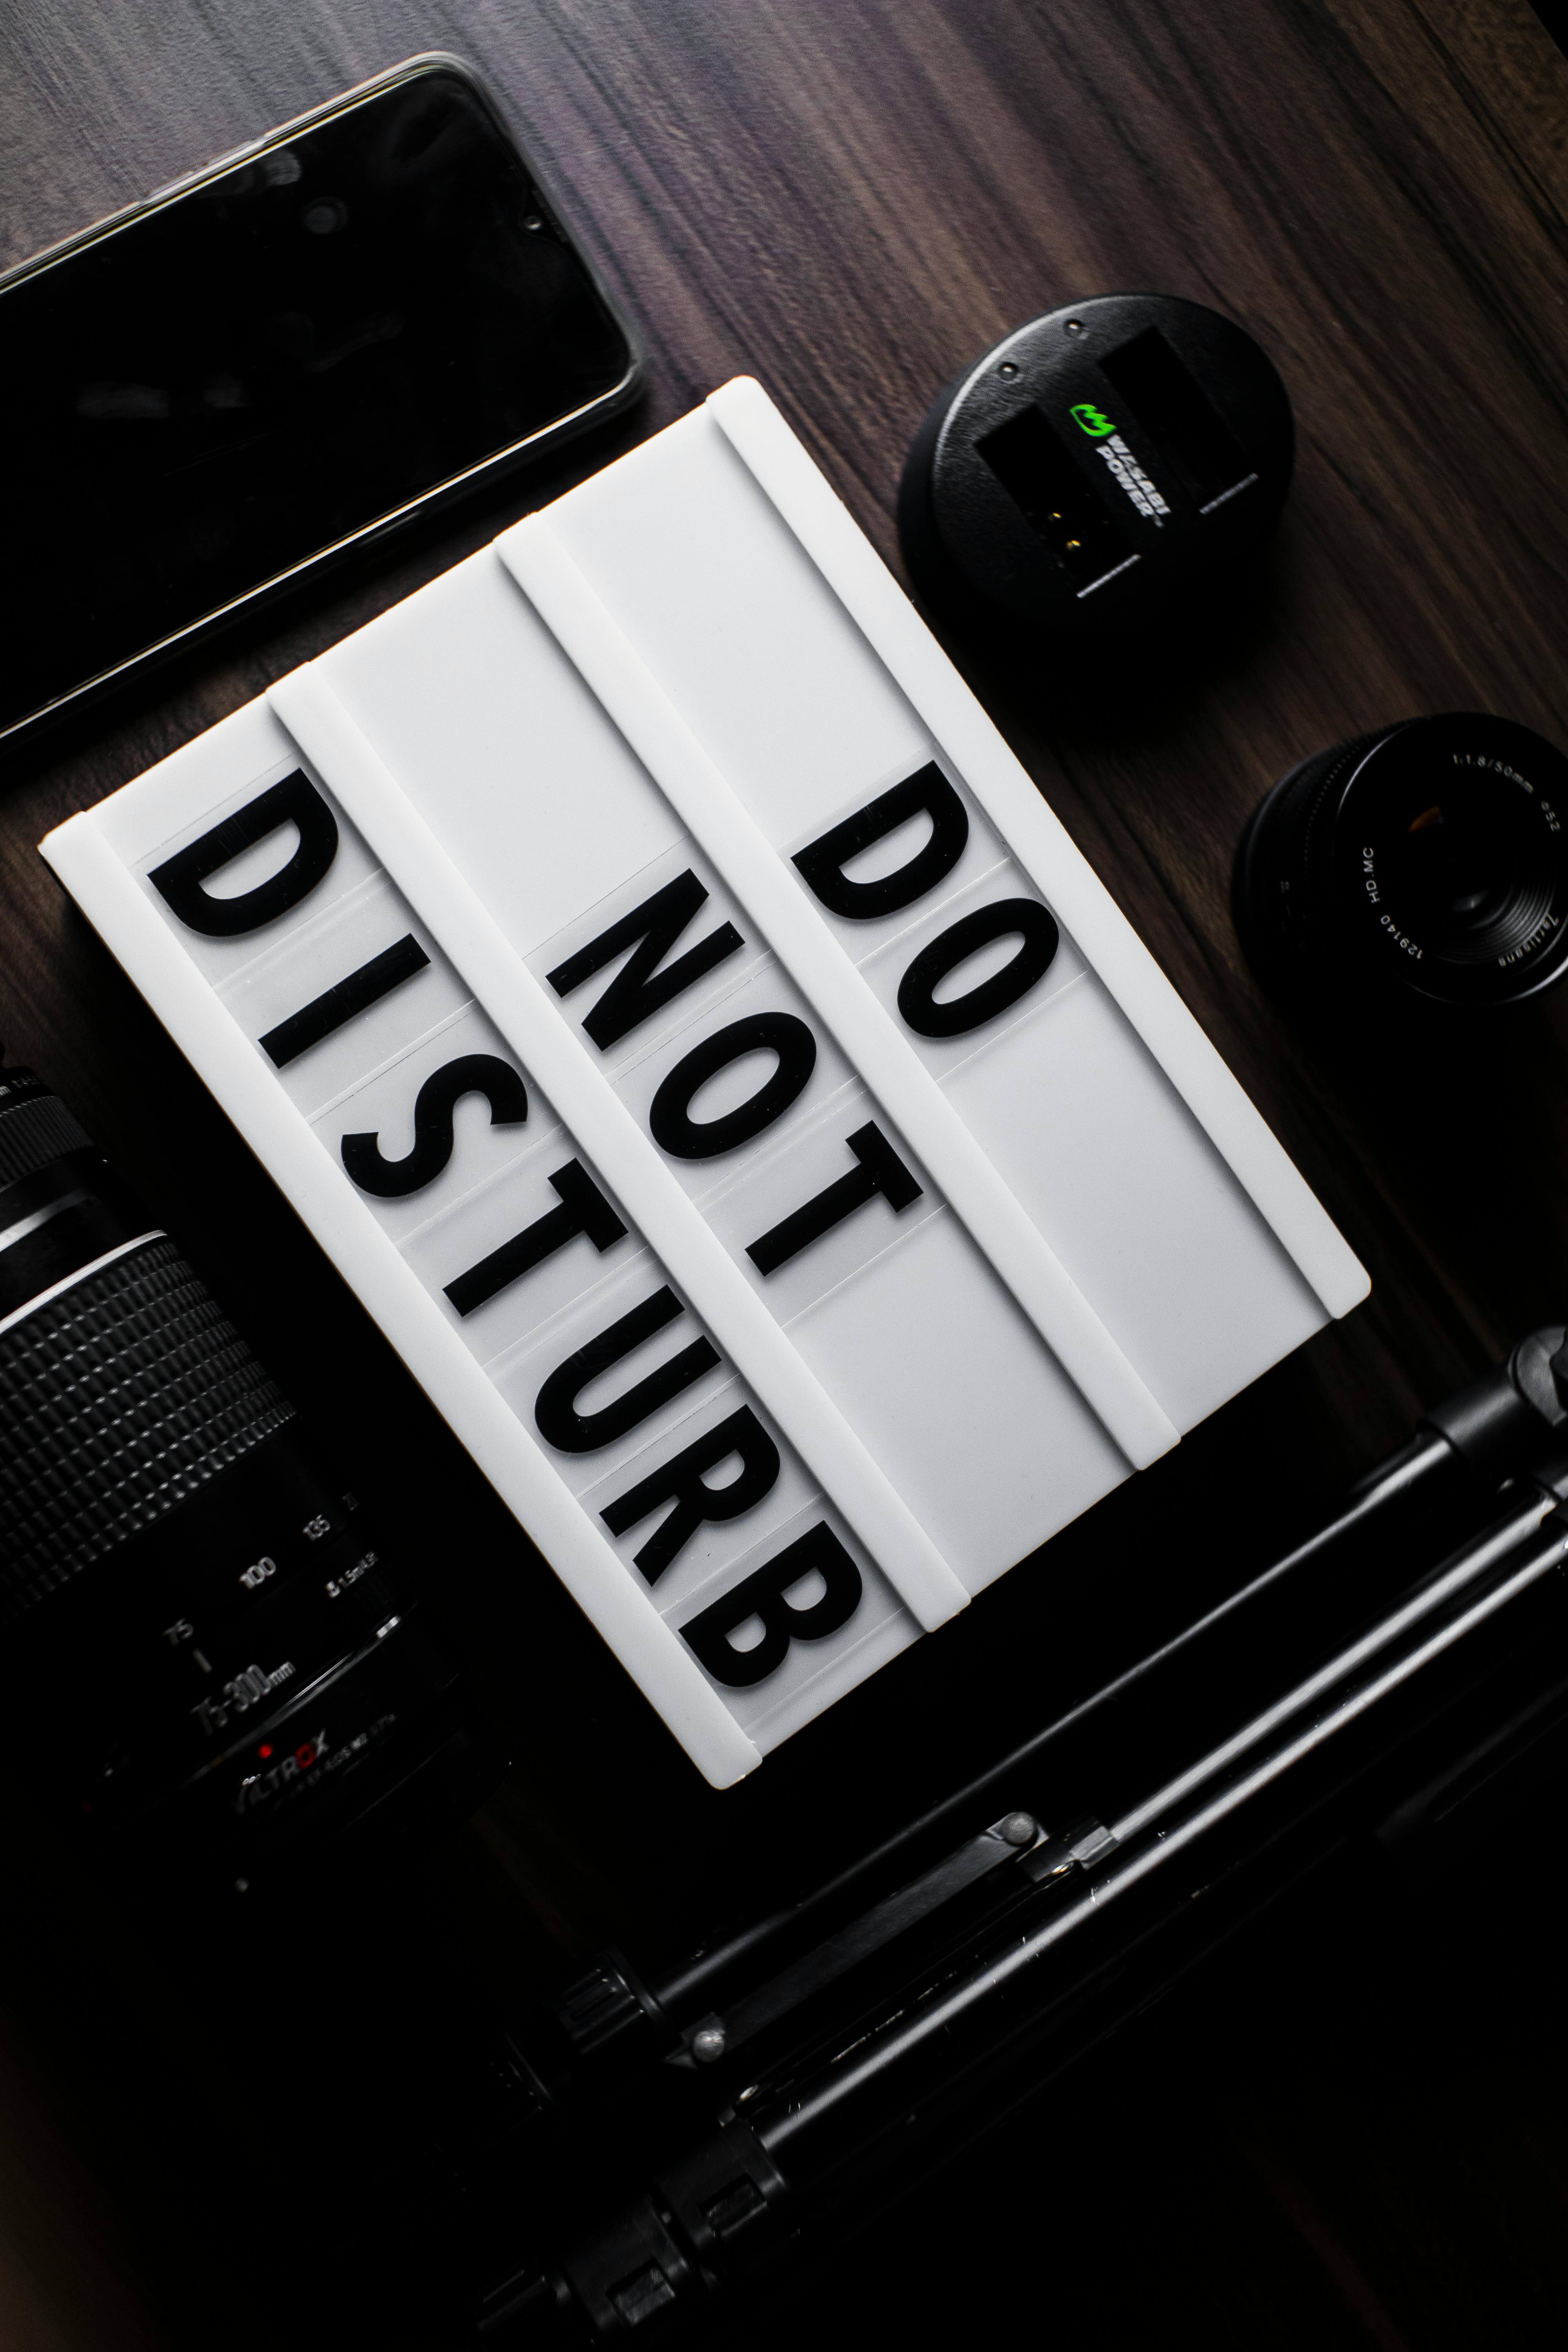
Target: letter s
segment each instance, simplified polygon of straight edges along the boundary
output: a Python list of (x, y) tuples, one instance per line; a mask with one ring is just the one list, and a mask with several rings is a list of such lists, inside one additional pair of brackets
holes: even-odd
[(341, 1146), (342, 1163), (358, 1188), (378, 1198), (402, 1199), (432, 1181), (447, 1166), (454, 1146), (453, 1115), (458, 1103), (469, 1093), (481, 1094), (489, 1105), (491, 1126), (522, 1123), (529, 1113), (524, 1080), (512, 1066), (494, 1055), (469, 1055), (454, 1059), (427, 1077), (418, 1090), (414, 1108), (415, 1143), (402, 1159), (389, 1160), (382, 1154), (377, 1133), (361, 1132), (343, 1136)]

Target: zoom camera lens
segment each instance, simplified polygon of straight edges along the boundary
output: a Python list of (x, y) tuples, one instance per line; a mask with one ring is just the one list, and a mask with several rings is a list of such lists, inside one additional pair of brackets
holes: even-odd
[(1375, 995), (1461, 1007), (1500, 1006), (1534, 995), (1559, 979), (1568, 962), (1568, 761), (1548, 741), (1519, 723), (1463, 712), (1409, 720), (1341, 744), (1305, 761), (1275, 787), (1254, 814), (1238, 850), (1235, 893), (1237, 922), (1247, 957), (1265, 982), (1293, 994)]
[(494, 1777), (471, 1721), (459, 1674), (387, 1570), (380, 1543), (305, 1443), (294, 1410), (164, 1233), (155, 1230), (60, 1100), (29, 1070), (0, 1071), (0, 1639), (8, 1739), (51, 1796), (111, 1835), (122, 1854), (246, 1888), (256, 1873), (358, 1832), (471, 1811)]

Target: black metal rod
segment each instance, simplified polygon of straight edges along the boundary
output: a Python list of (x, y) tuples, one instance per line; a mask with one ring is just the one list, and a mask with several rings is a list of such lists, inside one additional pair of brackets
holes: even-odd
[(1055, 1743), (1192, 1653), (1249, 1609), (1302, 1578), (1349, 1541), (1367, 1536), (1384, 1517), (1448, 1479), (1465, 1479), (1459, 1455), (1436, 1429), (1423, 1429), (1357, 1486), (1333, 1517), (1247, 1582), (947, 1797), (789, 1908), (770, 1914), (728, 1939), (650, 1979), (650, 1989), (668, 2013), (678, 2019), (724, 2006), (723, 1982), (738, 1969), (769, 1965), (771, 1953), (786, 1941), (793, 1941), (868, 1882), (882, 1882), (911, 1864), (910, 1859), (944, 1833), (1012, 1796)]
[(1552, 1498), (1527, 1486), (1516, 1506), (1416, 1587), (1410, 1596), (1356, 1639), (1164, 1785), (1152, 1791), (1107, 1825), (1120, 1844), (1126, 1844), (1143, 1830), (1169, 1818), (1184, 1799), (1241, 1761), (1304, 1709), (1328, 1698), (1340, 1684), (1394, 1647), (1429, 1619), (1438, 1619), (1455, 1599), (1534, 1535), (1553, 1507)]
[(748, 2118), (758, 2137), (792, 2176), (850, 2159), (889, 2101), (900, 2105), (918, 2098), (928, 2078), (963, 2067), (964, 2052), (989, 2039), (986, 2021), (1033, 2012), (1030, 1977), (1070, 1938), (1162, 1874), (1182, 1878), (1176, 1865), (1198, 1843), (1326, 1748), (1557, 1570), (1568, 1555), (1568, 1515), (1552, 1509), (1544, 1520), (1532, 1516), (1520, 1541), (1518, 1512), (1454, 1556), (1424, 1588), (1423, 1605), (1405, 1604), (1231, 1738), (1132, 1811), (1129, 1843), (1107, 1845), (1098, 1867), (1062, 1884), (1046, 1916), (926, 2000), (911, 2002), (807, 2080), (795, 2080), (775, 2104), (764, 2096)]

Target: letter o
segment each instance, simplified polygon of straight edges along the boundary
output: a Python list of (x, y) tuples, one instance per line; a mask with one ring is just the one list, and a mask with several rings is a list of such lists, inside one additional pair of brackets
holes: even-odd
[[(1036, 899), (1014, 898), (994, 903), (959, 919), (916, 955), (900, 981), (897, 1001), (900, 1016), (916, 1034), (938, 1040), (963, 1035), (993, 1019), (1019, 1001), (1047, 971), (1059, 946), (1059, 930), (1048, 909)], [(1019, 937), (1019, 949), (1002, 969), (954, 1001), (938, 1003), (934, 991), (948, 975), (991, 941), (1013, 933)]]
[[(795, 1015), (780, 1012), (761, 1014), (728, 1024), (689, 1052), (663, 1078), (650, 1108), (649, 1125), (654, 1140), (673, 1158), (696, 1160), (720, 1156), (753, 1139), (784, 1113), (797, 1098), (812, 1076), (817, 1052), (816, 1038), (806, 1024)], [(777, 1058), (773, 1071), (749, 1098), (715, 1120), (695, 1121), (689, 1115), (690, 1101), (703, 1085), (732, 1063), (759, 1049), (772, 1051)]]

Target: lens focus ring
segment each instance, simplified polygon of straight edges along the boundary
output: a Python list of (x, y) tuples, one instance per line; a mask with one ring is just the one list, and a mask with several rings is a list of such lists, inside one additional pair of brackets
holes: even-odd
[(294, 1411), (172, 1243), (160, 1237), (77, 1279), (0, 1333), (0, 1620), (10, 1620), (130, 1536), (162, 1517), (188, 1494), (283, 1426)]
[(0, 1108), (0, 1185), (7, 1184), (43, 1168), (60, 1156), (90, 1147), (90, 1139), (60, 1099), (41, 1090), (35, 1096), (23, 1096), (15, 1078), (4, 1088), (6, 1094), (20, 1097)]

